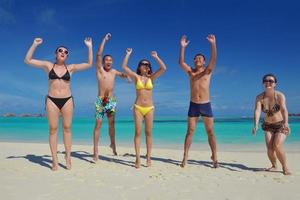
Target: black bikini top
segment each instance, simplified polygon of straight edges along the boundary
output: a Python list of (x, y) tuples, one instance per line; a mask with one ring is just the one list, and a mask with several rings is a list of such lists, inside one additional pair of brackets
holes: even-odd
[(55, 64), (54, 64), (52, 69), (50, 71), (48, 75), (49, 79), (53, 80), (57, 79), (61, 79), (66, 81), (70, 81), (70, 74), (66, 66), (64, 65), (66, 69), (66, 73), (62, 76), (60, 77), (55, 73), (54, 68)]
[[(278, 113), (276, 112), (280, 111), (280, 106), (277, 102), (276, 94), (275, 93), (277, 92), (274, 92), (274, 95), (275, 103), (271, 109), (269, 105), (269, 109), (266, 109), (263, 103), (263, 102), (262, 103), (262, 111), (267, 114), (268, 117), (271, 117), (275, 114), (273, 113)], [(264, 92), (263, 96), (263, 100), (262, 101), (263, 101), (264, 100), (265, 94)]]

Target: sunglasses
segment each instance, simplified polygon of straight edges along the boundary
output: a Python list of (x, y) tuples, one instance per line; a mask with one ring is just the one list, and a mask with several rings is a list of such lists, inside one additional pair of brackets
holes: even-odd
[(263, 80), (263, 83), (275, 83), (275, 81), (270, 79), (267, 79)]
[(62, 49), (58, 49), (57, 52), (66, 54), (67, 56), (69, 52), (66, 50)]
[(148, 63), (143, 62), (139, 65), (143, 65), (147, 67), (151, 65)]

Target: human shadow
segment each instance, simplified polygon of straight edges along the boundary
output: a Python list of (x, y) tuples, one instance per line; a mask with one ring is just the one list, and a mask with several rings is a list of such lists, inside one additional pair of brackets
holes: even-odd
[[(78, 159), (85, 161), (92, 164), (95, 164), (95, 162), (96, 161), (92, 160), (93, 155), (85, 151), (73, 151), (75, 152), (71, 152), (71, 156)], [(116, 158), (108, 157), (103, 155), (99, 155), (98, 158), (100, 160), (102, 160), (108, 162), (112, 162), (123, 165), (133, 167), (135, 167), (134, 162), (130, 161), (128, 161)], [(61, 152), (59, 153), (63, 153), (65, 152)]]
[[(240, 172), (243, 170), (244, 171), (251, 171), (255, 172), (262, 171), (266, 171), (266, 169), (264, 168), (259, 168), (249, 167), (243, 164), (236, 163), (218, 162), (219, 166), (219, 168), (223, 168), (227, 169), (231, 171), (235, 171)], [(188, 164), (200, 165), (211, 168), (215, 168), (213, 166), (213, 162), (211, 161), (204, 161), (188, 160)]]
[[(259, 168), (249, 167), (245, 165), (237, 163), (231, 163), (223, 162), (219, 162), (219, 168), (223, 168), (228, 170), (233, 171), (239, 172), (243, 170), (246, 171), (251, 171), (255, 172), (262, 171), (266, 171), (266, 169), (264, 168)], [(181, 161), (166, 158), (156, 157), (152, 157), (151, 155), (151, 160), (159, 161), (162, 162), (175, 165), (180, 167)], [(214, 168), (213, 163), (212, 161), (201, 161), (193, 160), (189, 159), (187, 162), (188, 164), (195, 165), (199, 165), (204, 166), (210, 168)], [(134, 156), (136, 155), (127, 153), (127, 154), (122, 155), (125, 156), (136, 157)], [(140, 157), (146, 159), (146, 156), (142, 156)]]
[[(22, 158), (28, 160), (28, 161), (39, 165), (47, 168), (52, 169), (51, 163), (52, 165), (52, 160), (47, 158), (51, 158), (51, 156), (47, 155), (39, 156), (32, 154), (28, 154), (25, 156), (10, 156), (6, 158), (9, 159), (15, 159)], [(59, 166), (66, 169), (66, 166), (63, 165), (59, 163)]]
[[(158, 161), (166, 163), (171, 164), (178, 166), (179, 166), (181, 162), (176, 160), (164, 158), (155, 157), (151, 156), (151, 160)], [(126, 156), (135, 157), (135, 154), (131, 154), (127, 153), (122, 156)], [(139, 157), (142, 157), (140, 158), (146, 159), (146, 155), (143, 155)]]

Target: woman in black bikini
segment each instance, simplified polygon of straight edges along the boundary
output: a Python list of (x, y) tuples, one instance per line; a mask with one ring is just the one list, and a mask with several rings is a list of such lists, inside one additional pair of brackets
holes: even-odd
[(71, 76), (75, 71), (84, 70), (92, 66), (93, 55), (92, 50), (92, 38), (86, 38), (84, 42), (88, 49), (88, 63), (74, 64), (66, 65), (65, 62), (68, 57), (69, 53), (67, 48), (62, 46), (58, 47), (55, 52), (56, 62), (54, 63), (46, 61), (33, 59), (32, 57), (36, 48), (44, 41), (40, 38), (35, 38), (32, 45), (28, 51), (25, 58), (25, 63), (31, 65), (35, 67), (44, 69), (48, 75), (49, 80), (48, 93), (45, 100), (48, 121), (49, 125), (49, 141), (52, 157), (52, 170), (54, 171), (58, 169), (57, 149), (57, 135), (59, 116), (61, 113), (62, 118), (63, 136), (65, 148), (66, 169), (71, 169), (71, 128), (73, 112), (73, 99), (71, 93), (70, 84), (70, 80)]
[(254, 117), (254, 127), (252, 132), (255, 136), (258, 128), (259, 118), (262, 110), (264, 117), (262, 125), (262, 129), (264, 130), (267, 149), (268, 157), (271, 162), (272, 166), (266, 170), (271, 171), (275, 171), (277, 166), (276, 165), (276, 155), (281, 164), (284, 175), (291, 175), (287, 167), (285, 153), (282, 146), (287, 136), (290, 132), (290, 129), (288, 123), (288, 112), (286, 107), (285, 96), (280, 92), (275, 90), (275, 88), (277, 81), (276, 77), (272, 74), (266, 74), (263, 78), (264, 92), (258, 95), (256, 98)]

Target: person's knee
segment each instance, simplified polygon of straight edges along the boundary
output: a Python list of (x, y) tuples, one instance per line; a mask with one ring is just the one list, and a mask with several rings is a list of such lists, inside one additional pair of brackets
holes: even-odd
[(71, 130), (71, 126), (69, 125), (63, 125), (63, 132), (65, 133), (69, 133)]
[(110, 127), (114, 127), (115, 121), (114, 119), (113, 119), (109, 121), (109, 125)]
[(52, 135), (57, 134), (58, 130), (58, 127), (50, 127), (49, 129), (49, 133)]
[(282, 146), (278, 143), (274, 143), (273, 147), (275, 151), (280, 151), (281, 147)]
[(141, 135), (141, 129), (136, 129), (135, 132), (135, 137), (140, 137)]
[(102, 125), (102, 121), (96, 121), (95, 128), (95, 129), (99, 130), (100, 129)]
[(214, 135), (214, 132), (212, 128), (208, 128), (206, 131), (208, 136), (211, 137), (215, 136)]
[(146, 136), (151, 136), (152, 135), (152, 131), (150, 130), (146, 130), (145, 132)]
[(193, 135), (193, 134), (195, 130), (194, 126), (193, 128), (191, 127), (189, 127), (187, 131), (187, 135)]

